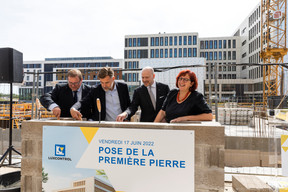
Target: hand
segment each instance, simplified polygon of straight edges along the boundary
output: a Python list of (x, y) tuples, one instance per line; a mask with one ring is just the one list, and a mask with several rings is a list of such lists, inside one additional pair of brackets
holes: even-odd
[(77, 110), (73, 108), (71, 108), (70, 111), (71, 116), (75, 119), (78, 120), (82, 120), (82, 114)]
[(119, 114), (116, 119), (116, 121), (122, 122), (127, 118), (128, 114), (126, 112), (122, 112), (124, 113)]
[(183, 121), (184, 121), (186, 120), (182, 117), (178, 117), (178, 118), (173, 119), (169, 122), (171, 123), (175, 123)]
[(54, 107), (52, 110), (54, 116), (55, 115), (58, 120), (60, 119), (61, 111), (62, 110), (58, 107)]

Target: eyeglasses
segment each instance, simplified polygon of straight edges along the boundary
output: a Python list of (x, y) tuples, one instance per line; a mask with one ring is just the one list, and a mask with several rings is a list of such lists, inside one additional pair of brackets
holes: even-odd
[(177, 80), (179, 81), (183, 81), (185, 82), (192, 81), (190, 79), (181, 77)]
[(79, 82), (73, 82), (75, 83), (71, 82), (68, 82), (69, 85), (74, 85), (72, 86), (79, 85), (80, 84), (80, 80)]

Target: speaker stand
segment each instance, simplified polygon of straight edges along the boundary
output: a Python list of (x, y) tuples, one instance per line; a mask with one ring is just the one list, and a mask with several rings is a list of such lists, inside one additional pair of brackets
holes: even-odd
[(12, 128), (13, 130), (12, 123), (12, 119), (13, 121), (12, 114), (12, 110), (13, 106), (12, 108), (13, 102), (13, 85), (11, 81), (10, 83), (10, 109), (9, 126), (9, 146), (5, 153), (3, 155), (0, 159), (0, 167), (2, 166), (8, 154), (9, 156), (9, 165), (13, 164), (12, 163), (12, 151), (13, 151), (18, 154), (20, 155), (22, 154), (15, 149), (14, 148), (12, 144)]

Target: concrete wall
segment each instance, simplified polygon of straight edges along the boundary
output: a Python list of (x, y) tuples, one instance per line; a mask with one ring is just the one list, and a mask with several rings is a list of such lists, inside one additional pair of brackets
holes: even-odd
[(72, 121), (25, 121), (22, 125), (22, 130), (21, 134), (22, 140), (21, 189), (22, 192), (37, 192), (42, 191), (42, 128), (44, 125), (53, 126), (62, 126), (103, 127), (136, 128), (180, 130), (195, 130), (195, 191), (198, 192), (224, 191), (224, 127), (217, 123), (213, 122), (206, 122), (190, 124), (183, 123), (185, 124), (137, 123), (115, 123), (107, 122), (103, 123)]

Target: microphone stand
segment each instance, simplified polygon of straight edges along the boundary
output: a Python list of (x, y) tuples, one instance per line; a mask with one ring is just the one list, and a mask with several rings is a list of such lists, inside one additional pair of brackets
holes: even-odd
[(99, 98), (97, 98), (97, 102), (95, 103), (97, 103), (97, 107), (99, 114), (99, 125), (101, 121), (101, 103)]

